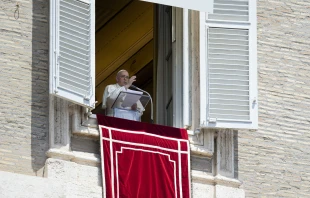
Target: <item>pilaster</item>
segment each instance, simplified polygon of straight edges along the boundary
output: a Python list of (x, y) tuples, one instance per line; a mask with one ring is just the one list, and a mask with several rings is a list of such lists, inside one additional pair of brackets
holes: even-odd
[(233, 134), (233, 130), (231, 129), (220, 129), (218, 132), (217, 136), (216, 145), (216, 174), (219, 175), (231, 178), (234, 178), (234, 147)]

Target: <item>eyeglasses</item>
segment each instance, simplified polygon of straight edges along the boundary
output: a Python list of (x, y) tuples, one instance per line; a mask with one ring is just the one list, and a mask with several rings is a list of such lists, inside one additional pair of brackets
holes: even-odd
[(129, 76), (123, 75), (121, 75), (120, 78), (129, 79)]

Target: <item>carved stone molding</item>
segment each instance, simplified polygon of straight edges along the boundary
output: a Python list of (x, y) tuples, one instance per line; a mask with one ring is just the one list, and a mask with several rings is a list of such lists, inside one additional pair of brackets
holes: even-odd
[(200, 133), (189, 133), (189, 137), (191, 149), (192, 154), (197, 155), (202, 155), (208, 157), (212, 157), (214, 153), (214, 138), (215, 130), (211, 129), (202, 129), (201, 128)]
[(100, 156), (95, 154), (91, 154), (82, 152), (71, 151), (67, 151), (59, 149), (49, 149), (46, 154), (49, 158), (60, 159), (62, 160), (75, 162), (78, 164), (93, 166), (99, 166), (100, 164)]
[(50, 148), (60, 148), (68, 150), (70, 149), (70, 136), (69, 115), (69, 102), (63, 99), (52, 96), (50, 96), (50, 100), (49, 105), (50, 103), (49, 114), (49, 130)]
[(216, 154), (217, 152), (216, 159), (216, 174), (225, 176), (230, 178), (234, 178), (234, 147), (233, 134), (233, 130), (231, 129), (220, 129), (217, 134), (216, 145)]
[(84, 136), (93, 138), (97, 139), (99, 136), (99, 131), (97, 122), (96, 115), (92, 115), (89, 117), (86, 111), (86, 109), (80, 106), (76, 105), (75, 104), (72, 108), (72, 114), (71, 118), (72, 126), (72, 133), (73, 135)]
[(231, 187), (238, 188), (242, 185), (242, 182), (236, 179), (234, 179), (219, 175), (215, 176), (210, 175), (206, 173), (205, 172), (192, 170), (191, 173), (192, 177), (192, 181), (195, 182), (212, 185), (220, 185), (227, 186)]

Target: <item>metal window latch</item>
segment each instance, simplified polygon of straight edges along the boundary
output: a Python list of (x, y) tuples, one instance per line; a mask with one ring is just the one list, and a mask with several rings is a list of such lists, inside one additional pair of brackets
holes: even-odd
[(92, 115), (91, 108), (87, 108), (86, 106), (86, 112), (84, 113), (88, 116), (86, 117), (90, 117)]
[(195, 136), (196, 135), (199, 135), (201, 133), (201, 129), (200, 128), (196, 128), (194, 131)]
[(217, 118), (208, 118), (208, 122), (211, 123), (216, 123), (217, 122)]
[(199, 135), (201, 133), (201, 129), (200, 128), (196, 128), (193, 132), (193, 130), (187, 130), (188, 134), (191, 135)]

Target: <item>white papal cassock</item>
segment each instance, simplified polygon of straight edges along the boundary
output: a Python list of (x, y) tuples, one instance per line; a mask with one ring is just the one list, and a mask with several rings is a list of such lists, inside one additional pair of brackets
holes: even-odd
[[(106, 110), (106, 115), (109, 116), (114, 116), (114, 113), (112, 108), (111, 108), (115, 100), (118, 96), (121, 91), (125, 91), (127, 90), (125, 86), (120, 86), (118, 83), (106, 86), (103, 96), (102, 104), (102, 108)], [(144, 110), (145, 110), (142, 105), (140, 101), (138, 101), (137, 104), (137, 110), (140, 114), (140, 116), (141, 116)], [(114, 105), (114, 107), (122, 109), (124, 109), (121, 105), (123, 101), (124, 100), (118, 100)]]

